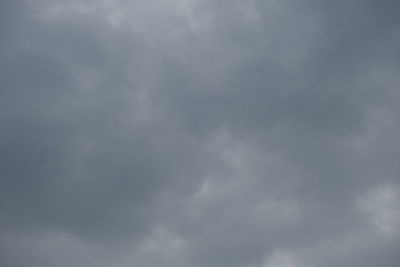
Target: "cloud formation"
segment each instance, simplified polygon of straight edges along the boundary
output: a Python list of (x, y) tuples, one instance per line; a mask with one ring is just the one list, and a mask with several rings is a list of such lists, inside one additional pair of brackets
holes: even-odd
[(256, 0), (243, 1), (177, 0), (132, 1), (124, 0), (38, 0), (30, 1), (1, 1), (0, 10), (0, 265), (13, 267), (170, 266), (209, 267), (375, 266), (394, 267), (399, 265), (400, 222), (399, 137), (400, 131), (399, 86), (400, 38), (399, 3), (393, 0), (376, 1)]

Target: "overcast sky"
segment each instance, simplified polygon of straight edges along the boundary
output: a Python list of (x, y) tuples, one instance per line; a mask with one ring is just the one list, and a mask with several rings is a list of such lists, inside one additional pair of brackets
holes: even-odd
[(50, 0), (0, 0), (0, 267), (374, 267), (398, 267), (400, 261), (400, 0)]

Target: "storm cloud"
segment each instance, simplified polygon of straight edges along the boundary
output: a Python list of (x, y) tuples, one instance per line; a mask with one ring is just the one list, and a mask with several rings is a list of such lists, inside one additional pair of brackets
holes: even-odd
[(400, 26), (398, 1), (347, 0), (329, 1), (305, 0), (150, 0), (70, 0), (5, 0), (0, 5), (0, 267), (112, 267), (142, 266), (207, 267), (329, 267), (333, 266), (394, 267), (399, 265), (400, 233)]

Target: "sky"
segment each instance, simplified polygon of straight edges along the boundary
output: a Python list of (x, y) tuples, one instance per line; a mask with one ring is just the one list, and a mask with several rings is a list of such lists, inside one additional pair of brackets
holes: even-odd
[(1, 0), (0, 9), (0, 266), (13, 267), (397, 267), (400, 263), (400, 15), (400, 2), (396, 0), (116, 0)]

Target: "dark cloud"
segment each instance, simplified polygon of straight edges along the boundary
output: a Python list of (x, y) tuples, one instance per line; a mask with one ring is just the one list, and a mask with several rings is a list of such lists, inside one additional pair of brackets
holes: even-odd
[(257, 1), (160, 0), (154, 1), (37, 1), (5, 1), (1, 2), (0, 39), (0, 219), (0, 265), (9, 266), (231, 266), (397, 266), (400, 228), (399, 147), (398, 69), (399, 65), (400, 25), (396, 13), (399, 8), (396, 1)]

